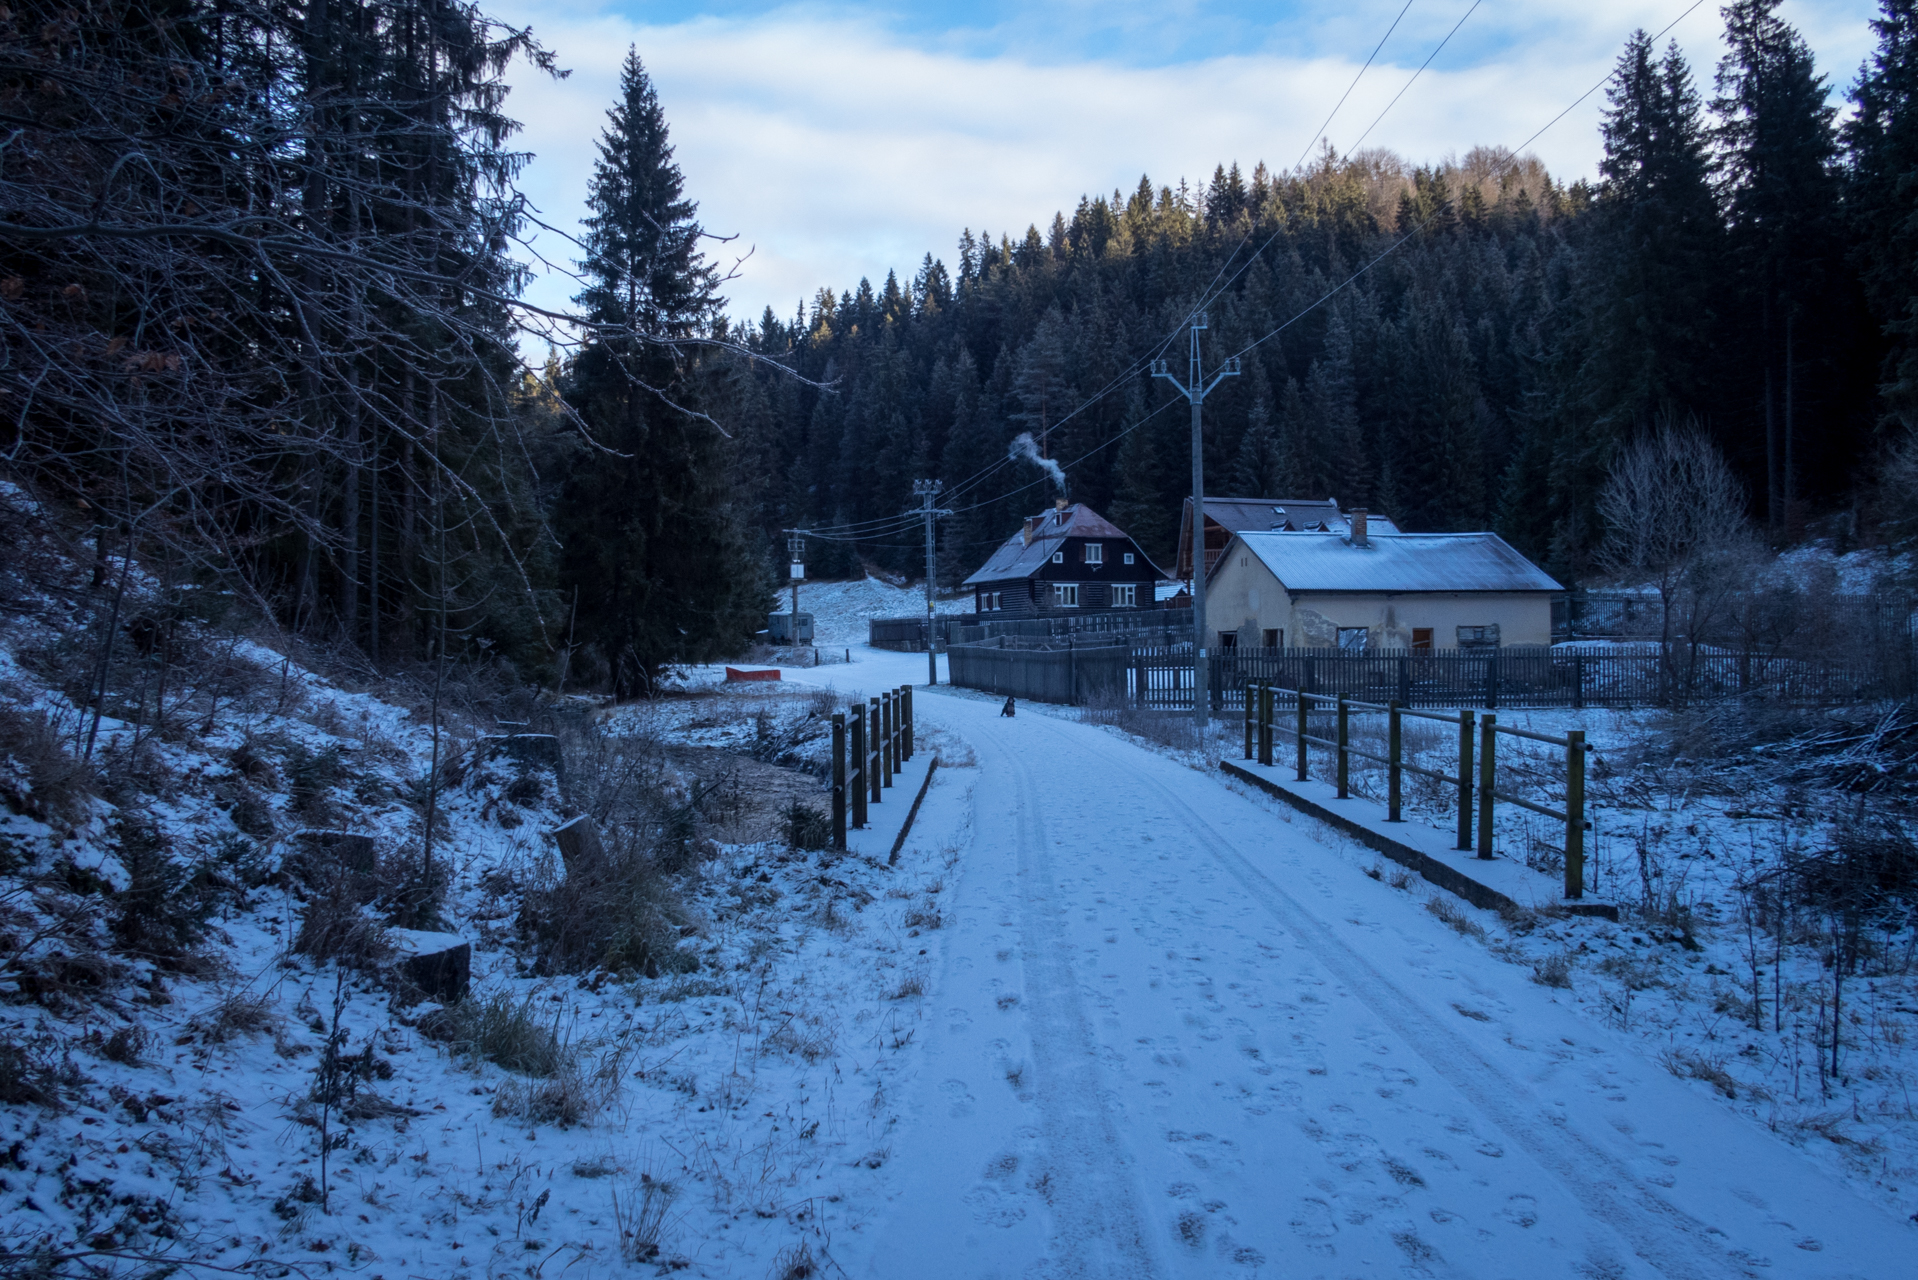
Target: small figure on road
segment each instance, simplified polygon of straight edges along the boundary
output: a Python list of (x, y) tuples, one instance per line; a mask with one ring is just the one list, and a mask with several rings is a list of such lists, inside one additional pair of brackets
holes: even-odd
[(1000, 713), (1001, 717), (1010, 718), (1015, 716), (1015, 703), (1013, 697), (1008, 696), (1003, 705)]

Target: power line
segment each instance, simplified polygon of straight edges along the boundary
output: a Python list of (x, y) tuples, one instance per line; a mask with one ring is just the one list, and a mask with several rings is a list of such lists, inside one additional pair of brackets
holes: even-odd
[[(1253, 350), (1311, 313), (1361, 278), (1424, 229), (1437, 214), (1435, 210), (1343, 280), (1289, 318), (1235, 353), (1232, 358), (1238, 358)], [(1580, 95), (1511, 151), (1504, 167), (1499, 173), (1500, 178), (1515, 168), (1529, 146), (1573, 111), (1593, 94), (1610, 82), (1616, 72), (1609, 72)], [(1123, 380), (1135, 373), (1150, 360), (1154, 359), (1172, 341), (1180, 328), (1184, 328), (1192, 313), (1188, 312), (1185, 320), (1153, 348), (1152, 354), (1134, 360), (1128, 368), (1054, 425), (1059, 425), (1089, 408)], [(1120, 440), (1152, 419), (1177, 401), (1168, 400), (1119, 432), (1089, 449), (1078, 457), (1061, 465), (1066, 468), (1073, 467)], [(1041, 477), (1015, 487), (993, 497), (955, 509), (951, 514), (960, 514), (1007, 500), (1028, 489), (1049, 482), (1046, 478)], [(1214, 299), (1227, 288), (1285, 231), (1282, 225), (1267, 240), (1225, 284), (1211, 294)], [(982, 483), (984, 478), (1005, 464), (1008, 459), (1001, 458), (955, 487), (954, 494)], [(1668, 33), (1703, 4), (1705, 0), (1694, 0), (1691, 4), (1651, 38), (1655, 41)], [(1419, 71), (1423, 71), (1483, 0), (1474, 0), (1474, 4), (1433, 51)], [(896, 528), (909, 527), (912, 516), (881, 517), (865, 524), (892, 525)], [(861, 542), (866, 540), (857, 535), (838, 537), (817, 531), (809, 531), (812, 535), (830, 541)], [(997, 545), (1003, 539), (993, 539), (965, 545)], [(830, 526), (835, 533), (842, 529), (857, 526)], [(1387, 108), (1388, 112), (1405, 90), (1401, 89), (1400, 93)], [(913, 549), (904, 546), (887, 549)], [(892, 527), (879, 532), (893, 532)], [(1409, 79), (1406, 88), (1411, 87)]]
[(1426, 69), (1483, 1), (1475, 0), (1472, 5), (1433, 50), (1379, 115), (1348, 149), (1347, 154), (1355, 152), (1364, 139), (1379, 124), (1422, 73)]
[[(1143, 371), (1150, 362), (1159, 358), (1175, 338), (1209, 302), (1232, 283), (1276, 238), (1277, 232), (1215, 292), (1218, 281), (1250, 238), (1251, 232), (1249, 228), (1239, 243), (1221, 264), (1213, 278), (1201, 292), (1200, 298), (1168, 333), (1145, 354), (1135, 358), (1127, 367), (1081, 403), (1050, 426), (1055, 429), (1074, 418), (1100, 401), (1117, 386)], [(836, 541), (858, 541), (902, 530), (907, 525), (901, 522), (901, 517), (879, 517), (872, 520), (825, 526), (810, 531), (813, 535)], [(1326, 118), (1306, 144), (1294, 166), (1295, 171), (1343, 106), (1409, 10), (1414, 0), (1407, 0)], [(955, 499), (981, 484), (1009, 461), (1010, 457), (1002, 457), (963, 480), (953, 485), (947, 496), (948, 500)], [(1040, 482), (1034, 481), (1008, 492), (1000, 497), (959, 510), (970, 510), (1010, 496)], [(1117, 440), (1134, 428), (1129, 427), (1111, 439)], [(1082, 457), (1090, 457), (1102, 444)], [(1438, 49), (1443, 49), (1445, 41), (1441, 41)], [(830, 535), (847, 535), (838, 538)]]

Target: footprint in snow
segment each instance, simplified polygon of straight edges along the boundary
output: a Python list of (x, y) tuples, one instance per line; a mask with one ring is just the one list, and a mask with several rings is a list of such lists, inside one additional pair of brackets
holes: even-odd
[(952, 1078), (941, 1085), (940, 1090), (950, 1104), (949, 1113), (953, 1118), (962, 1118), (973, 1114), (975, 1100), (965, 1082)]
[(1537, 1201), (1529, 1195), (1519, 1194), (1509, 1197), (1507, 1203), (1499, 1213), (1500, 1217), (1522, 1228), (1530, 1229), (1538, 1222)]

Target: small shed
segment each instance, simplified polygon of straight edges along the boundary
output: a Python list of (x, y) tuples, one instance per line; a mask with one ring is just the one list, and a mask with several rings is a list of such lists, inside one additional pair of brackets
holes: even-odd
[[(1348, 532), (1352, 518), (1364, 513), (1342, 511), (1335, 499), (1267, 498), (1226, 498), (1207, 496), (1204, 501), (1205, 522), (1206, 570), (1211, 571), (1233, 534), (1247, 531)], [(1184, 500), (1180, 521), (1176, 577), (1189, 582), (1193, 560), (1191, 544), (1192, 499)], [(1396, 534), (1396, 526), (1385, 516), (1371, 512), (1368, 522), (1372, 533)]]
[(1028, 518), (964, 584), (975, 592), (975, 610), (983, 617), (1013, 617), (1064, 611), (1156, 608), (1155, 589), (1163, 575), (1131, 537), (1087, 506), (1060, 500), (1053, 510)]
[(1207, 579), (1207, 615), (1220, 647), (1387, 649), (1421, 650), (1551, 644), (1553, 600), (1564, 588), (1493, 533), (1373, 534), (1363, 513), (1355, 513), (1349, 528), (1340, 532), (1246, 531), (1233, 535)]

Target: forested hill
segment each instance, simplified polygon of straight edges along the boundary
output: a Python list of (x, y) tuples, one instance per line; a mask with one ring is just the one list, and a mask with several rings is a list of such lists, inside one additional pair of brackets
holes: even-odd
[(1533, 160), (1482, 147), (1457, 160), (1415, 167), (1383, 151), (1321, 160), (1299, 174), (1221, 168), (1197, 191), (1140, 181), (1135, 192), (1090, 197), (1018, 238), (962, 235), (954, 268), (928, 255), (911, 279), (820, 294), (788, 322), (767, 311), (749, 340), (834, 388), (825, 393), (761, 372), (740, 412), (737, 485), (765, 530), (810, 524), (859, 541), (815, 539), (814, 562), (835, 573), (861, 555), (908, 572), (924, 561), (917, 526), (880, 523), (911, 506), (915, 477), (957, 484), (1000, 462), (994, 473), (946, 498), (942, 570), (961, 577), (1048, 495), (1032, 463), (1005, 461), (1010, 439), (1030, 430), (1067, 469), (1071, 496), (1106, 512), (1160, 556), (1171, 549), (1180, 499), (1190, 491), (1188, 411), (1144, 362), (1161, 354), (1184, 376), (1187, 311), (1210, 294), (1206, 365), (1240, 352), (1244, 367), (1205, 403), (1206, 469), (1212, 491), (1326, 497), (1391, 513), (1407, 530), (1496, 529), (1562, 575), (1586, 573), (1599, 535), (1593, 508), (1615, 446), (1661, 421), (1701, 424), (1731, 461), (1776, 543), (1821, 514), (1851, 510), (1895, 404), (1879, 387), (1896, 379), (1882, 325), (1905, 314), (1913, 289), (1889, 172), (1911, 165), (1908, 110), (1911, 6), (1903, 2), (1860, 89), (1866, 110), (1842, 131), (1805, 43), (1762, 2), (1728, 8), (1732, 48), (1709, 102), (1679, 53), (1635, 37), (1609, 86), (1601, 183), (1557, 183)]
[[(535, 38), (460, 0), (23, 1), (0, 21), (0, 496), (43, 519), (92, 570), (71, 611), (109, 669), (129, 588), (151, 587), (153, 627), (263, 624), (335, 647), (371, 669), (501, 663), (519, 678), (641, 695), (673, 664), (736, 655), (763, 624), (790, 527), (810, 527), (813, 576), (924, 563), (913, 482), (943, 480), (940, 573), (958, 579), (1053, 493), (1039, 466), (1006, 456), (1022, 432), (1064, 466), (1070, 495), (1108, 514), (1167, 560), (1189, 474), (1186, 408), (1148, 362), (1185, 372), (1185, 316), (1203, 306), (1206, 367), (1243, 358), (1206, 404), (1207, 465), (1213, 491), (1330, 498), (1387, 512), (1407, 529), (1496, 528), (1567, 580), (1585, 576), (1608, 534), (1597, 513), (1615, 455), (1661, 426), (1698, 426), (1731, 462), (1770, 545), (1785, 546), (1819, 517), (1860, 512), (1901, 538), (1918, 529), (1918, 355), (1918, 0), (1885, 0), (1850, 113), (1774, 0), (1729, 3), (1725, 60), (1708, 72), (1636, 35), (1606, 85), (1602, 163), (1593, 185), (1553, 181), (1534, 160), (1484, 148), (1422, 168), (1380, 151), (1325, 157), (1297, 172), (1223, 167), (1197, 189), (1153, 183), (1086, 199), (1017, 237), (961, 234), (950, 268), (928, 254), (909, 280), (822, 291), (794, 317), (732, 322), (661, 103), (638, 50), (630, 51), (597, 141), (571, 310), (534, 309), (518, 296), (533, 261), (510, 98), (513, 83), (559, 70)], [(52, 580), (0, 601), (0, 613), (31, 612)], [(524, 361), (554, 347), (543, 377)]]

